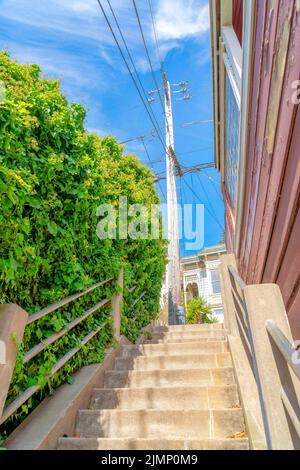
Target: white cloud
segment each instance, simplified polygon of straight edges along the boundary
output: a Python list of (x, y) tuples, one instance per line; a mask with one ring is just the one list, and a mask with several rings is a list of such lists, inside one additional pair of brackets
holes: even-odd
[(209, 15), (209, 5), (198, 0), (159, 0), (158, 7), (156, 13), (156, 24), (159, 37), (163, 40), (178, 40), (188, 38), (192, 36), (199, 36), (208, 32), (210, 24)]
[[(111, 67), (123, 73), (127, 73), (111, 34), (100, 10), (97, 0), (49, 0), (45, 1), (37, 0), (0, 0), (1, 4), (0, 17), (15, 22), (17, 28), (22, 24), (35, 28), (42, 33), (46, 41), (62, 42), (76, 43), (84, 41), (86, 48), (94, 58), (98, 55), (99, 61), (103, 61)], [(154, 10), (161, 52), (163, 59), (169, 51), (182, 46), (185, 39), (190, 38), (201, 38), (209, 29), (209, 12), (207, 0), (153, 0)], [(34, 61), (40, 64), (44, 70), (57, 76), (57, 71), (67, 78), (73, 78), (75, 82), (86, 80), (87, 76), (80, 66), (76, 71), (77, 63), (74, 53), (66, 52), (62, 62), (58, 62), (57, 51), (49, 48), (45, 51), (45, 41), (41, 44), (32, 44), (20, 43), (18, 49), (20, 53), (18, 57), (20, 61), (30, 59), (27, 46), (34, 46), (35, 50), (30, 52)], [(110, 0), (139, 72), (145, 74), (149, 72), (149, 65), (147, 61), (133, 7), (132, 0)], [(159, 65), (158, 58), (155, 53), (155, 41), (148, 2), (141, 0), (137, 2), (145, 35), (151, 55), (154, 67), (157, 71)], [(103, 4), (116, 32), (115, 25), (106, 1)]]
[(14, 42), (10, 42), (8, 52), (12, 51), (13, 55), (18, 57), (20, 62), (30, 64), (37, 63), (45, 75), (50, 78), (60, 79), (62, 82), (67, 81), (75, 87), (85, 87), (89, 88), (98, 85), (105, 86), (106, 82), (104, 75), (101, 75), (94, 63), (81, 55), (72, 54), (56, 48), (45, 45), (41, 48), (36, 45), (19, 44)]

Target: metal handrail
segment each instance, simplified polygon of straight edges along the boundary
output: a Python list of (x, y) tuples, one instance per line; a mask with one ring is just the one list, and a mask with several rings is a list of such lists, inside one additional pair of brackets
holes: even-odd
[[(6, 407), (5, 407), (2, 415), (0, 419), (0, 425), (4, 422), (19, 408), (35, 393), (41, 388), (41, 385), (36, 385), (30, 387), (26, 390), (16, 399)], [(81, 342), (80, 346), (76, 346), (63, 356), (52, 368), (50, 373), (47, 378), (51, 377), (72, 358), (81, 348), (83, 346), (88, 342), (101, 330), (108, 324), (106, 322), (104, 325), (100, 326), (95, 330), (86, 335)]]
[[(265, 328), (269, 335), (270, 340), (272, 339), (287, 364), (293, 372), (298, 380), (300, 381), (300, 365), (299, 361), (294, 361), (293, 358), (298, 353), (289, 340), (278, 326), (274, 320), (270, 319), (265, 322)], [(244, 301), (244, 309), (249, 342), (252, 354), (253, 370), (257, 384), (266, 438), (268, 448), (272, 450), (272, 442), (268, 417), (262, 391), (262, 385), (260, 376), (258, 371), (256, 354), (253, 339), (251, 327), (249, 319), (249, 315), (246, 302)], [(299, 410), (282, 385), (281, 387), (280, 394), (282, 402), (298, 436), (300, 437), (300, 419)], [(244, 296), (244, 290), (247, 286), (232, 266), (228, 266), (229, 275), (234, 279), (235, 285), (238, 284), (242, 291), (242, 295)], [(235, 310), (235, 315), (240, 325), (243, 326), (236, 309)], [(232, 296), (237, 298), (237, 294), (233, 285), (232, 286)], [(241, 332), (245, 333), (243, 327)]]
[(241, 311), (243, 319), (244, 324), (246, 320), (244, 315), (245, 309), (245, 305), (244, 301), (240, 298), (239, 294), (233, 289), (232, 288), (232, 293), (236, 302), (237, 302), (240, 311)]
[(228, 266), (228, 269), (230, 273), (241, 288), (242, 289), (246, 287), (247, 286), (245, 282), (243, 280), (238, 274), (235, 269), (231, 266)]
[(283, 388), (282, 386), (281, 388), (280, 395), (285, 408), (293, 424), (294, 428), (297, 433), (297, 434), (300, 439), (300, 420), (299, 413), (297, 414), (287, 394)]
[[(245, 301), (244, 305), (246, 324), (248, 331), (248, 337), (251, 354), (252, 359), (253, 371), (257, 387), (261, 408), (262, 418), (265, 431), (266, 442), (268, 449), (272, 449), (272, 443), (269, 422), (267, 414), (265, 402), (264, 402), (262, 385), (258, 369), (258, 365), (251, 327), (250, 326), (249, 315)], [(228, 270), (234, 279), (238, 284), (242, 290), (247, 286), (243, 280), (232, 266), (228, 266)]]
[(101, 282), (94, 285), (93, 285), (84, 291), (76, 294), (74, 294), (62, 300), (42, 309), (35, 313), (29, 316), (27, 323), (27, 326), (35, 321), (36, 321), (50, 313), (51, 313), (76, 300), (81, 297), (98, 288), (115, 280), (115, 276)]
[(300, 382), (300, 363), (296, 364), (292, 359), (292, 358), (296, 351), (292, 346), (290, 342), (283, 333), (277, 325), (273, 320), (268, 320), (266, 323), (266, 328), (269, 334), (274, 341), (278, 349), (284, 358), (287, 363), (291, 368)]
[(127, 289), (129, 293), (133, 293), (136, 289), (138, 286), (136, 285), (130, 288), (127, 288)]
[[(104, 299), (88, 310), (83, 315), (68, 323), (62, 330), (57, 333), (52, 335), (44, 340), (23, 355), (23, 363), (26, 364), (46, 348), (64, 335), (99, 309), (113, 300), (111, 299)], [(29, 317), (26, 326), (72, 302), (94, 290), (115, 280), (115, 276), (93, 285), (84, 291), (76, 294), (74, 294), (39, 311)], [(6, 407), (4, 409), (1, 417), (0, 418), (0, 425), (4, 422), (34, 394), (42, 387), (39, 385), (34, 385), (25, 390), (22, 394)], [(48, 380), (51, 377), (64, 365), (88, 342), (101, 330), (109, 323), (106, 322), (87, 335), (81, 340), (80, 345), (73, 348), (60, 359), (52, 368), (50, 373), (47, 377)]]
[(245, 343), (247, 346), (248, 350), (252, 357), (252, 350), (249, 337), (249, 334), (246, 328), (237, 312), (235, 310), (235, 315), (238, 323), (242, 332), (243, 332)]
[(45, 349), (45, 348), (53, 343), (83, 321), (92, 314), (105, 305), (112, 301), (110, 299), (105, 299), (98, 303), (93, 307), (85, 312), (83, 316), (77, 318), (71, 322), (66, 325), (62, 330), (55, 334), (47, 338), (23, 355), (23, 363), (25, 364)]
[(135, 305), (145, 296), (146, 292), (144, 291), (134, 302), (131, 308), (131, 311)]

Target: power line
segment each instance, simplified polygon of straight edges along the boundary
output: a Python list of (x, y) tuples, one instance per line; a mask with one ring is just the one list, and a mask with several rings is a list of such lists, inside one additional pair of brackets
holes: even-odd
[[(144, 148), (146, 154), (148, 159), (151, 164), (153, 163), (150, 157), (150, 155), (147, 148), (143, 137), (140, 138), (140, 139)], [(157, 183), (159, 187), (163, 197), (165, 201), (166, 202), (167, 202), (166, 197), (163, 191), (162, 186), (160, 182), (161, 181), (157, 181)]]
[[(195, 165), (188, 167), (182, 167), (181, 165), (181, 175), (177, 174), (177, 176), (183, 176), (187, 174), (195, 173), (200, 172), (206, 169), (213, 168), (215, 167), (215, 163), (213, 162), (209, 163), (206, 163)], [(165, 176), (166, 170), (163, 171), (156, 174), (161, 180), (166, 178)]]
[(221, 201), (223, 204), (224, 202), (220, 194), (219, 190), (218, 190), (214, 180), (211, 176), (208, 175), (206, 171), (204, 171), (204, 173), (212, 185), (212, 186), (214, 189), (217, 195)]
[(149, 136), (150, 135), (154, 135), (152, 134), (156, 131), (152, 130), (147, 133), (143, 135), (138, 136), (131, 138), (128, 139), (124, 141), (118, 142), (119, 145), (121, 145), (132, 142), (138, 140), (140, 140), (142, 136), (144, 138)]
[(159, 43), (157, 32), (156, 23), (153, 10), (152, 1), (153, 0), (148, 0), (149, 7), (151, 16), (154, 34), (157, 52), (158, 59), (161, 65), (161, 69), (163, 70), (163, 62), (161, 53)]
[(194, 165), (189, 167), (182, 166), (183, 175), (184, 174), (195, 173), (199, 173), (203, 171), (205, 170), (203, 169), (215, 168), (215, 163), (213, 162), (209, 163), (207, 163)]
[(137, 70), (133, 59), (124, 36), (121, 29), (119, 22), (109, 0), (106, 0), (108, 4), (116, 25), (127, 53), (131, 64), (141, 88), (145, 99), (149, 109), (156, 124), (158, 129), (159, 129), (162, 139), (163, 137), (162, 132), (160, 126), (156, 117), (153, 110), (148, 101), (148, 97), (142, 82), (140, 78), (140, 76)]
[(135, 0), (132, 0), (133, 2), (134, 7), (136, 16), (138, 23), (143, 42), (151, 72), (154, 82), (156, 88), (158, 93), (160, 102), (163, 110), (163, 113), (165, 113), (164, 105), (163, 102), (159, 87), (154, 71), (152, 63), (147, 45), (144, 34), (142, 26), (140, 17)]
[(214, 214), (216, 218), (217, 219), (219, 220), (213, 207), (210, 201), (210, 199), (206, 190), (203, 184), (199, 175), (200, 174), (196, 174), (196, 175), (198, 179), (202, 190), (204, 194), (211, 209), (211, 210)]
[[(206, 205), (206, 209), (213, 219), (217, 224), (223, 233), (223, 231), (224, 229), (217, 218), (215, 216)], [(196, 193), (192, 187), (185, 181), (184, 182), (186, 185), (199, 201), (202, 205), (203, 203), (203, 202), (200, 198)]]
[(131, 70), (117, 38), (115, 34), (111, 24), (100, 0), (97, 0), (100, 8), (102, 12), (108, 26), (119, 51), (128, 71), (131, 77), (135, 87), (137, 90), (144, 107), (151, 121), (160, 141), (162, 145), (164, 150), (165, 150), (165, 146), (157, 129), (156, 125), (148, 108), (144, 101), (143, 97), (135, 79)]
[(204, 124), (213, 123), (213, 120), (203, 120), (201, 121), (194, 121), (182, 123), (179, 124), (180, 127), (189, 127), (193, 125), (197, 125)]

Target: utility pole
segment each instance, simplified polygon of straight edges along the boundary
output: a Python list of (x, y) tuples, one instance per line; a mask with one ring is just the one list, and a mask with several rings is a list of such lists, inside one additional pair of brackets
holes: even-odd
[(166, 279), (168, 296), (169, 324), (177, 324), (180, 320), (179, 315), (182, 311), (180, 262), (179, 237), (178, 210), (176, 184), (176, 169), (178, 176), (182, 174), (181, 169), (176, 157), (174, 150), (174, 143), (173, 120), (170, 83), (167, 80), (165, 72), (163, 72), (165, 103), (166, 131), (166, 163), (167, 185), (167, 202), (168, 224), (168, 238), (169, 242), (168, 249), (168, 262)]
[[(184, 174), (175, 154), (174, 147), (173, 117), (172, 112), (172, 102), (171, 98), (172, 94), (170, 84), (167, 80), (166, 75), (162, 67), (162, 73), (165, 102), (165, 108), (164, 112), (166, 121), (166, 168), (167, 190), (167, 207), (168, 229), (168, 262), (165, 281), (162, 291), (162, 297), (167, 294), (169, 324), (177, 324), (185, 322), (185, 315), (181, 292), (180, 250), (179, 249), (179, 234), (178, 211), (176, 184), (176, 176), (182, 177)], [(187, 101), (191, 99), (192, 95), (186, 94), (189, 90), (187, 87), (188, 82), (182, 82), (173, 85), (182, 88), (182, 90), (178, 90), (173, 93), (184, 93), (183, 97), (175, 100), (178, 101)], [(155, 101), (154, 94), (159, 92), (160, 88), (149, 91), (149, 97), (148, 101), (151, 105)]]

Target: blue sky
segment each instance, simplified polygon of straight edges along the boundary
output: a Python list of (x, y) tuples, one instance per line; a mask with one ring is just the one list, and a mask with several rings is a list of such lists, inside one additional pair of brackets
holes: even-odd
[[(60, 77), (63, 91), (69, 100), (81, 103), (87, 108), (86, 128), (102, 136), (113, 135), (120, 141), (149, 133), (153, 127), (115, 45), (96, 0), (0, 0), (0, 48), (5, 48), (22, 63), (38, 63), (47, 77)], [(181, 164), (185, 166), (214, 161), (212, 122), (182, 127), (183, 122), (212, 121), (212, 103), (208, 0), (152, 0), (159, 43), (167, 75), (171, 83), (188, 80), (193, 100), (186, 102), (176, 100), (177, 95), (173, 95), (175, 150)], [(198, 197), (205, 205), (205, 247), (219, 243), (222, 236), (220, 225), (224, 226), (224, 209), (219, 188), (219, 176), (217, 170), (211, 169), (199, 175), (186, 175), (178, 186), (178, 198), (182, 194), (183, 203), (190, 204), (199, 202), (188, 186), (192, 186)], [(135, 15), (132, 0), (110, 0), (114, 9), (146, 90), (154, 89), (154, 85)], [(161, 80), (148, 0), (136, 0), (144, 32), (159, 84)], [(151, 160), (155, 162), (165, 159), (163, 149), (157, 138), (153, 140), (150, 135), (145, 141)], [(126, 145), (125, 152), (134, 152), (145, 164), (149, 162), (142, 144), (138, 139)], [(164, 127), (162, 111), (157, 100), (152, 106), (158, 121)], [(156, 174), (165, 171), (164, 161), (153, 164)], [(181, 255), (193, 254), (186, 251), (182, 240)], [(161, 181), (161, 188), (166, 195), (165, 182)], [(107, 2), (103, 0), (103, 4), (109, 13)]]

